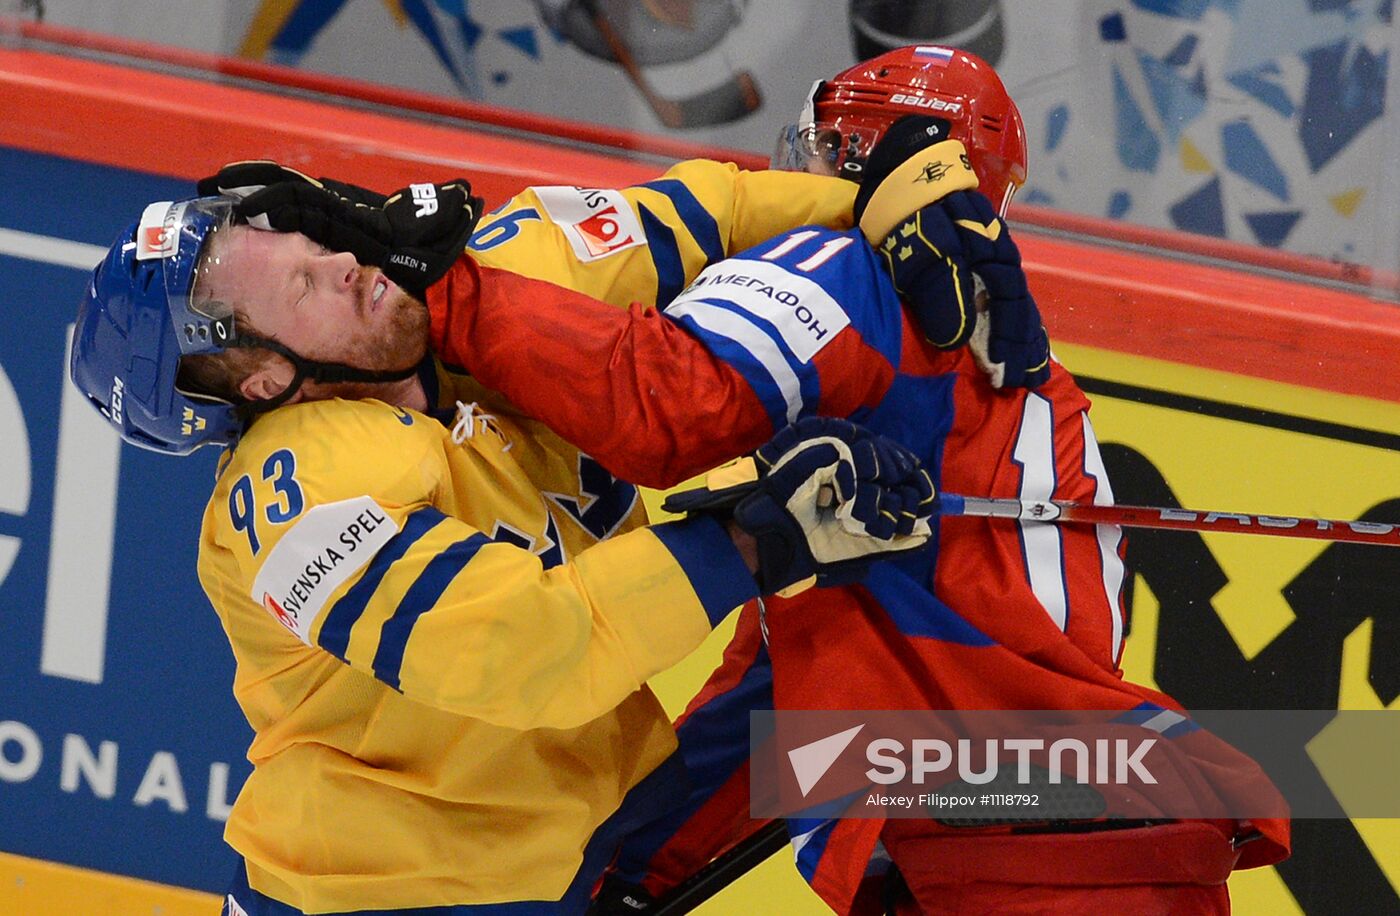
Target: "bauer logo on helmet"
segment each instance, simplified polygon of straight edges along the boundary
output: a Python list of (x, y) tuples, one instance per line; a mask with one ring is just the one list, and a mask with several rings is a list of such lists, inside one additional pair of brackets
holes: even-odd
[(927, 109), (946, 112), (950, 114), (960, 114), (963, 107), (961, 103), (949, 101), (940, 98), (914, 95), (905, 93), (894, 93), (890, 99), (890, 103), (914, 108)]

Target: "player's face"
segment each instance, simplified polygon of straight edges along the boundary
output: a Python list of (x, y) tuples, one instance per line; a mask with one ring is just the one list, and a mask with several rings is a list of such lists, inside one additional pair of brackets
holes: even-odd
[(828, 126), (815, 126), (804, 132), (801, 138), (805, 153), (804, 172), (830, 177), (838, 175), (837, 166), (838, 153), (842, 145), (842, 135), (838, 129)]
[(360, 267), (352, 254), (332, 252), (298, 233), (276, 233), (236, 225), (226, 231), (217, 248), (206, 260), (207, 270), (200, 284), (200, 294), (229, 304), (258, 335), (276, 340), (307, 359), (346, 364), (367, 369), (395, 369), (416, 363), (427, 351), (428, 311), (375, 268)]

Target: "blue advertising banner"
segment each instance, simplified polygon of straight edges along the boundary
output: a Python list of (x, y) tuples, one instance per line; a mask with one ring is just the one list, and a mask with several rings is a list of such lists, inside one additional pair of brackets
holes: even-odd
[(195, 563), (200, 516), (213, 478), (215, 452), (178, 460), (126, 447), (67, 382), (66, 356), (71, 324), (90, 272), (105, 246), (152, 200), (190, 196), (189, 182), (0, 148), (0, 850), (164, 883), (222, 891), (232, 873), (235, 856), (221, 841), (223, 821), (249, 769), (244, 756), (251, 734), (231, 695), (233, 664), (223, 633), (197, 582)]

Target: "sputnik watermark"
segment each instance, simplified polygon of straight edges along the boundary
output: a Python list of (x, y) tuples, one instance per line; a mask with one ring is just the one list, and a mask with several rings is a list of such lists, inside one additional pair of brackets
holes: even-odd
[(950, 810), (993, 807), (1014, 808), (1018, 807), (1039, 808), (1041, 797), (1039, 793), (982, 793), (975, 795), (955, 795), (922, 793), (917, 795), (891, 795), (872, 793), (864, 799), (863, 804), (868, 807), (938, 810)]
[[(1158, 784), (1143, 760), (1159, 739), (1094, 739), (1060, 738), (1050, 742), (1040, 738), (983, 739), (975, 749), (973, 739), (914, 739), (908, 743), (892, 738), (877, 738), (865, 744), (865, 758), (872, 766), (864, 771), (872, 784), (888, 786), (907, 782), (923, 786), (930, 776), (955, 773), (965, 784), (982, 785), (996, 782), (1003, 771), (1002, 761), (1012, 757), (1015, 784), (1064, 784), (1067, 772), (1075, 783), (1105, 785)], [(862, 730), (863, 724), (787, 751), (800, 792), (805, 798)]]
[[(997, 781), (1005, 753), (1015, 754), (1014, 781), (1019, 785), (1047, 782), (1053, 786), (1065, 782), (1066, 757), (1072, 766), (1072, 780), (1078, 784), (1157, 785), (1157, 780), (1144, 764), (1143, 758), (1157, 743), (1157, 738), (1145, 738), (1135, 742), (1127, 739), (1095, 739), (1091, 742), (1073, 738), (1061, 738), (1049, 743), (1039, 738), (983, 739), (979, 754), (974, 751), (974, 740), (963, 738), (951, 743), (942, 739), (913, 739), (908, 754), (911, 763), (905, 764), (906, 749), (903, 742), (892, 738), (880, 738), (867, 743), (866, 758), (873, 766), (864, 772), (874, 784), (891, 785), (908, 781), (922, 785), (930, 775), (955, 772), (964, 783), (983, 785)], [(1032, 753), (1044, 752), (1045, 763), (1032, 763)], [(978, 757), (982, 762), (980, 770), (976, 769)]]
[[(751, 716), (750, 792), (754, 817), (904, 817), (945, 819), (974, 826), (1008, 820), (1064, 821), (1110, 818), (1251, 818), (1288, 816), (1289, 804), (1251, 754), (1204, 727), (1190, 714), (1146, 702), (1120, 710), (961, 711), (943, 710), (866, 711), (764, 711)], [(1250, 733), (1239, 732), (1251, 750), (1260, 745)]]

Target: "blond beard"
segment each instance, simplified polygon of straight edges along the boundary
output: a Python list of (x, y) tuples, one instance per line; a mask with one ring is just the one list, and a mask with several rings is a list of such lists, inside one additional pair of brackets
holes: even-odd
[[(336, 361), (356, 368), (374, 371), (396, 371), (418, 366), (428, 353), (430, 318), (426, 305), (396, 287), (380, 305), (389, 315), (389, 331), (380, 336), (359, 341), (348, 358)], [(348, 382), (320, 383), (308, 381), (302, 385), (308, 397), (315, 399), (337, 398), (394, 400), (390, 396), (403, 382)], [(363, 281), (369, 274), (362, 267), (360, 275)]]
[(358, 357), (365, 361), (354, 363), (375, 369), (392, 370), (416, 366), (426, 356), (428, 348), (430, 319), (426, 305), (396, 287), (392, 292), (387, 293), (381, 308), (387, 311), (391, 322), (386, 339), (366, 341)]

